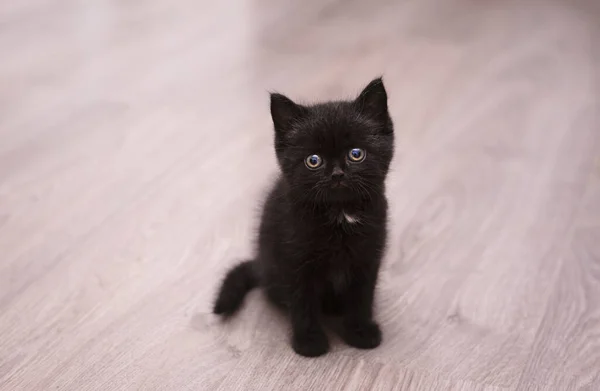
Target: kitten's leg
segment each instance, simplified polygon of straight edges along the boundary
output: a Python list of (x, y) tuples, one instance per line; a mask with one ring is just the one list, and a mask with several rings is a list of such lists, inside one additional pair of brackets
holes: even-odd
[(320, 304), (317, 294), (310, 283), (304, 283), (300, 282), (291, 297), (290, 312), (293, 332), (292, 343), (293, 349), (300, 355), (308, 357), (315, 357), (325, 354), (329, 348), (327, 337), (322, 328), (319, 321), (320, 309)]
[(371, 349), (379, 346), (382, 338), (380, 328), (373, 319), (373, 308), (374, 296), (378, 270), (378, 266), (373, 266), (368, 270), (356, 273), (344, 297), (345, 304), (343, 322), (343, 332), (342, 336), (346, 343), (354, 347), (362, 349)]

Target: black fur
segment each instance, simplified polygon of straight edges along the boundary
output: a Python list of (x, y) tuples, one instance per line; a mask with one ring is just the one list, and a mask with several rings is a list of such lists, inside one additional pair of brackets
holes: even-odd
[(230, 316), (238, 310), (242, 303), (245, 296), (249, 291), (257, 286), (258, 282), (258, 277), (254, 268), (254, 262), (250, 261), (246, 261), (237, 265), (228, 272), (219, 293), (218, 298), (214, 306), (213, 313), (221, 315)]
[[(214, 313), (231, 315), (239, 308), (246, 293), (257, 284), (262, 285), (272, 302), (289, 310), (293, 330), (292, 345), (297, 353), (306, 356), (317, 356), (328, 352), (328, 340), (321, 326), (320, 317), (322, 313), (343, 315), (342, 337), (351, 346), (368, 349), (378, 346), (381, 341), (381, 332), (373, 317), (373, 303), (379, 268), (386, 244), (387, 203), (384, 183), (394, 151), (393, 125), (387, 109), (387, 95), (381, 78), (372, 81), (355, 100), (330, 102), (307, 106), (297, 104), (281, 94), (271, 94), (271, 110), (275, 131), (275, 149), (281, 172), (265, 203), (260, 226), (256, 260), (238, 265), (227, 274), (214, 307)], [(360, 163), (353, 162), (347, 154), (355, 147), (366, 151), (366, 158)], [(307, 156), (318, 154), (323, 162), (319, 168), (310, 170), (305, 163)]]

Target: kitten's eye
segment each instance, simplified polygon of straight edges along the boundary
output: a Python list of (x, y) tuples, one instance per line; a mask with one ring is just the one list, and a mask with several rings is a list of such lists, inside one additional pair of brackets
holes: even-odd
[(318, 155), (314, 154), (309, 156), (305, 159), (305, 163), (308, 168), (312, 170), (316, 169), (322, 165), (322, 158)]
[(348, 156), (351, 162), (361, 162), (365, 159), (366, 155), (366, 151), (362, 149), (358, 148), (354, 148), (349, 151)]

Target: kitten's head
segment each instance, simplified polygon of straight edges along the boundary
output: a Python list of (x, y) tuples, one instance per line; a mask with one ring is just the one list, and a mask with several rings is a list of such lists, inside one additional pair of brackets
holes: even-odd
[(278, 161), (284, 177), (296, 198), (315, 203), (357, 202), (370, 199), (383, 193), (384, 182), (393, 154), (394, 147), (393, 124), (388, 112), (386, 92), (381, 77), (372, 81), (354, 101), (330, 102), (307, 106), (298, 104), (280, 94), (271, 94), (271, 113), (275, 130), (275, 147)]

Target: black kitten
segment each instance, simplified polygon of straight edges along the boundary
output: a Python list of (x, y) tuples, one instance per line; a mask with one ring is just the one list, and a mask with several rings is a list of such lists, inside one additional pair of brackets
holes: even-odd
[(240, 307), (247, 292), (258, 285), (262, 285), (271, 301), (289, 310), (293, 329), (293, 349), (302, 356), (320, 356), (328, 351), (328, 341), (320, 323), (321, 313), (343, 316), (343, 338), (349, 345), (364, 349), (376, 348), (381, 342), (381, 332), (373, 317), (373, 300), (380, 262), (386, 246), (387, 203), (384, 183), (394, 151), (393, 124), (388, 112), (386, 91), (380, 78), (372, 81), (354, 101), (331, 102), (307, 106), (297, 104), (281, 94), (271, 94), (271, 113), (275, 130), (275, 151), (282, 172), (265, 202), (259, 233), (256, 259), (238, 264), (227, 273), (214, 307), (215, 314), (231, 315)]

